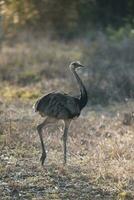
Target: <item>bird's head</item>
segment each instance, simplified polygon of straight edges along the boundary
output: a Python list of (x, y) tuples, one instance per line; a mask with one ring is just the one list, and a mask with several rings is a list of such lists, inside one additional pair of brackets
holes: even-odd
[(82, 67), (86, 67), (84, 66), (79, 62), (81, 61), (73, 61), (75, 62), (71, 62), (70, 67), (69, 65), (70, 69), (74, 69)]

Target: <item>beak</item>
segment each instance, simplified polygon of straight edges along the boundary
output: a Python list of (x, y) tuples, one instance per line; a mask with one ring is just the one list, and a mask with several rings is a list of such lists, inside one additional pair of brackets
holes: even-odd
[(79, 64), (80, 67), (86, 67), (86, 66)]

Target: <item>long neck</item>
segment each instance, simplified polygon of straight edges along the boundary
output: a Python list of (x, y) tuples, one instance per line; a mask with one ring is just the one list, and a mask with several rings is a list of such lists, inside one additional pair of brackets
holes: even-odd
[(87, 103), (88, 99), (87, 92), (85, 86), (84, 86), (82, 81), (76, 72), (75, 69), (72, 68), (71, 70), (75, 77), (79, 86), (80, 90), (80, 100), (79, 98), (80, 105), (81, 110)]

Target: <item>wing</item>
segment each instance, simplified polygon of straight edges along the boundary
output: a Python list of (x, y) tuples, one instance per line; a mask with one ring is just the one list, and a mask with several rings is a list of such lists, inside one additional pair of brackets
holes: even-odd
[(35, 105), (35, 111), (37, 111), (44, 114), (45, 115), (58, 118), (58, 119), (62, 119), (73, 118), (80, 115), (79, 99), (76, 98), (68, 95), (67, 94), (55, 93), (51, 93), (45, 96), (44, 96), (37, 101)]

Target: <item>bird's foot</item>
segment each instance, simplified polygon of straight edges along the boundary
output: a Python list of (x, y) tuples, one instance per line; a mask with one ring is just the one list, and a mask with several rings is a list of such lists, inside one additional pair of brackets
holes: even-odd
[(65, 157), (64, 160), (63, 164), (65, 167), (67, 162)]
[(43, 165), (46, 158), (46, 152), (43, 152), (41, 157), (40, 160), (42, 165)]

